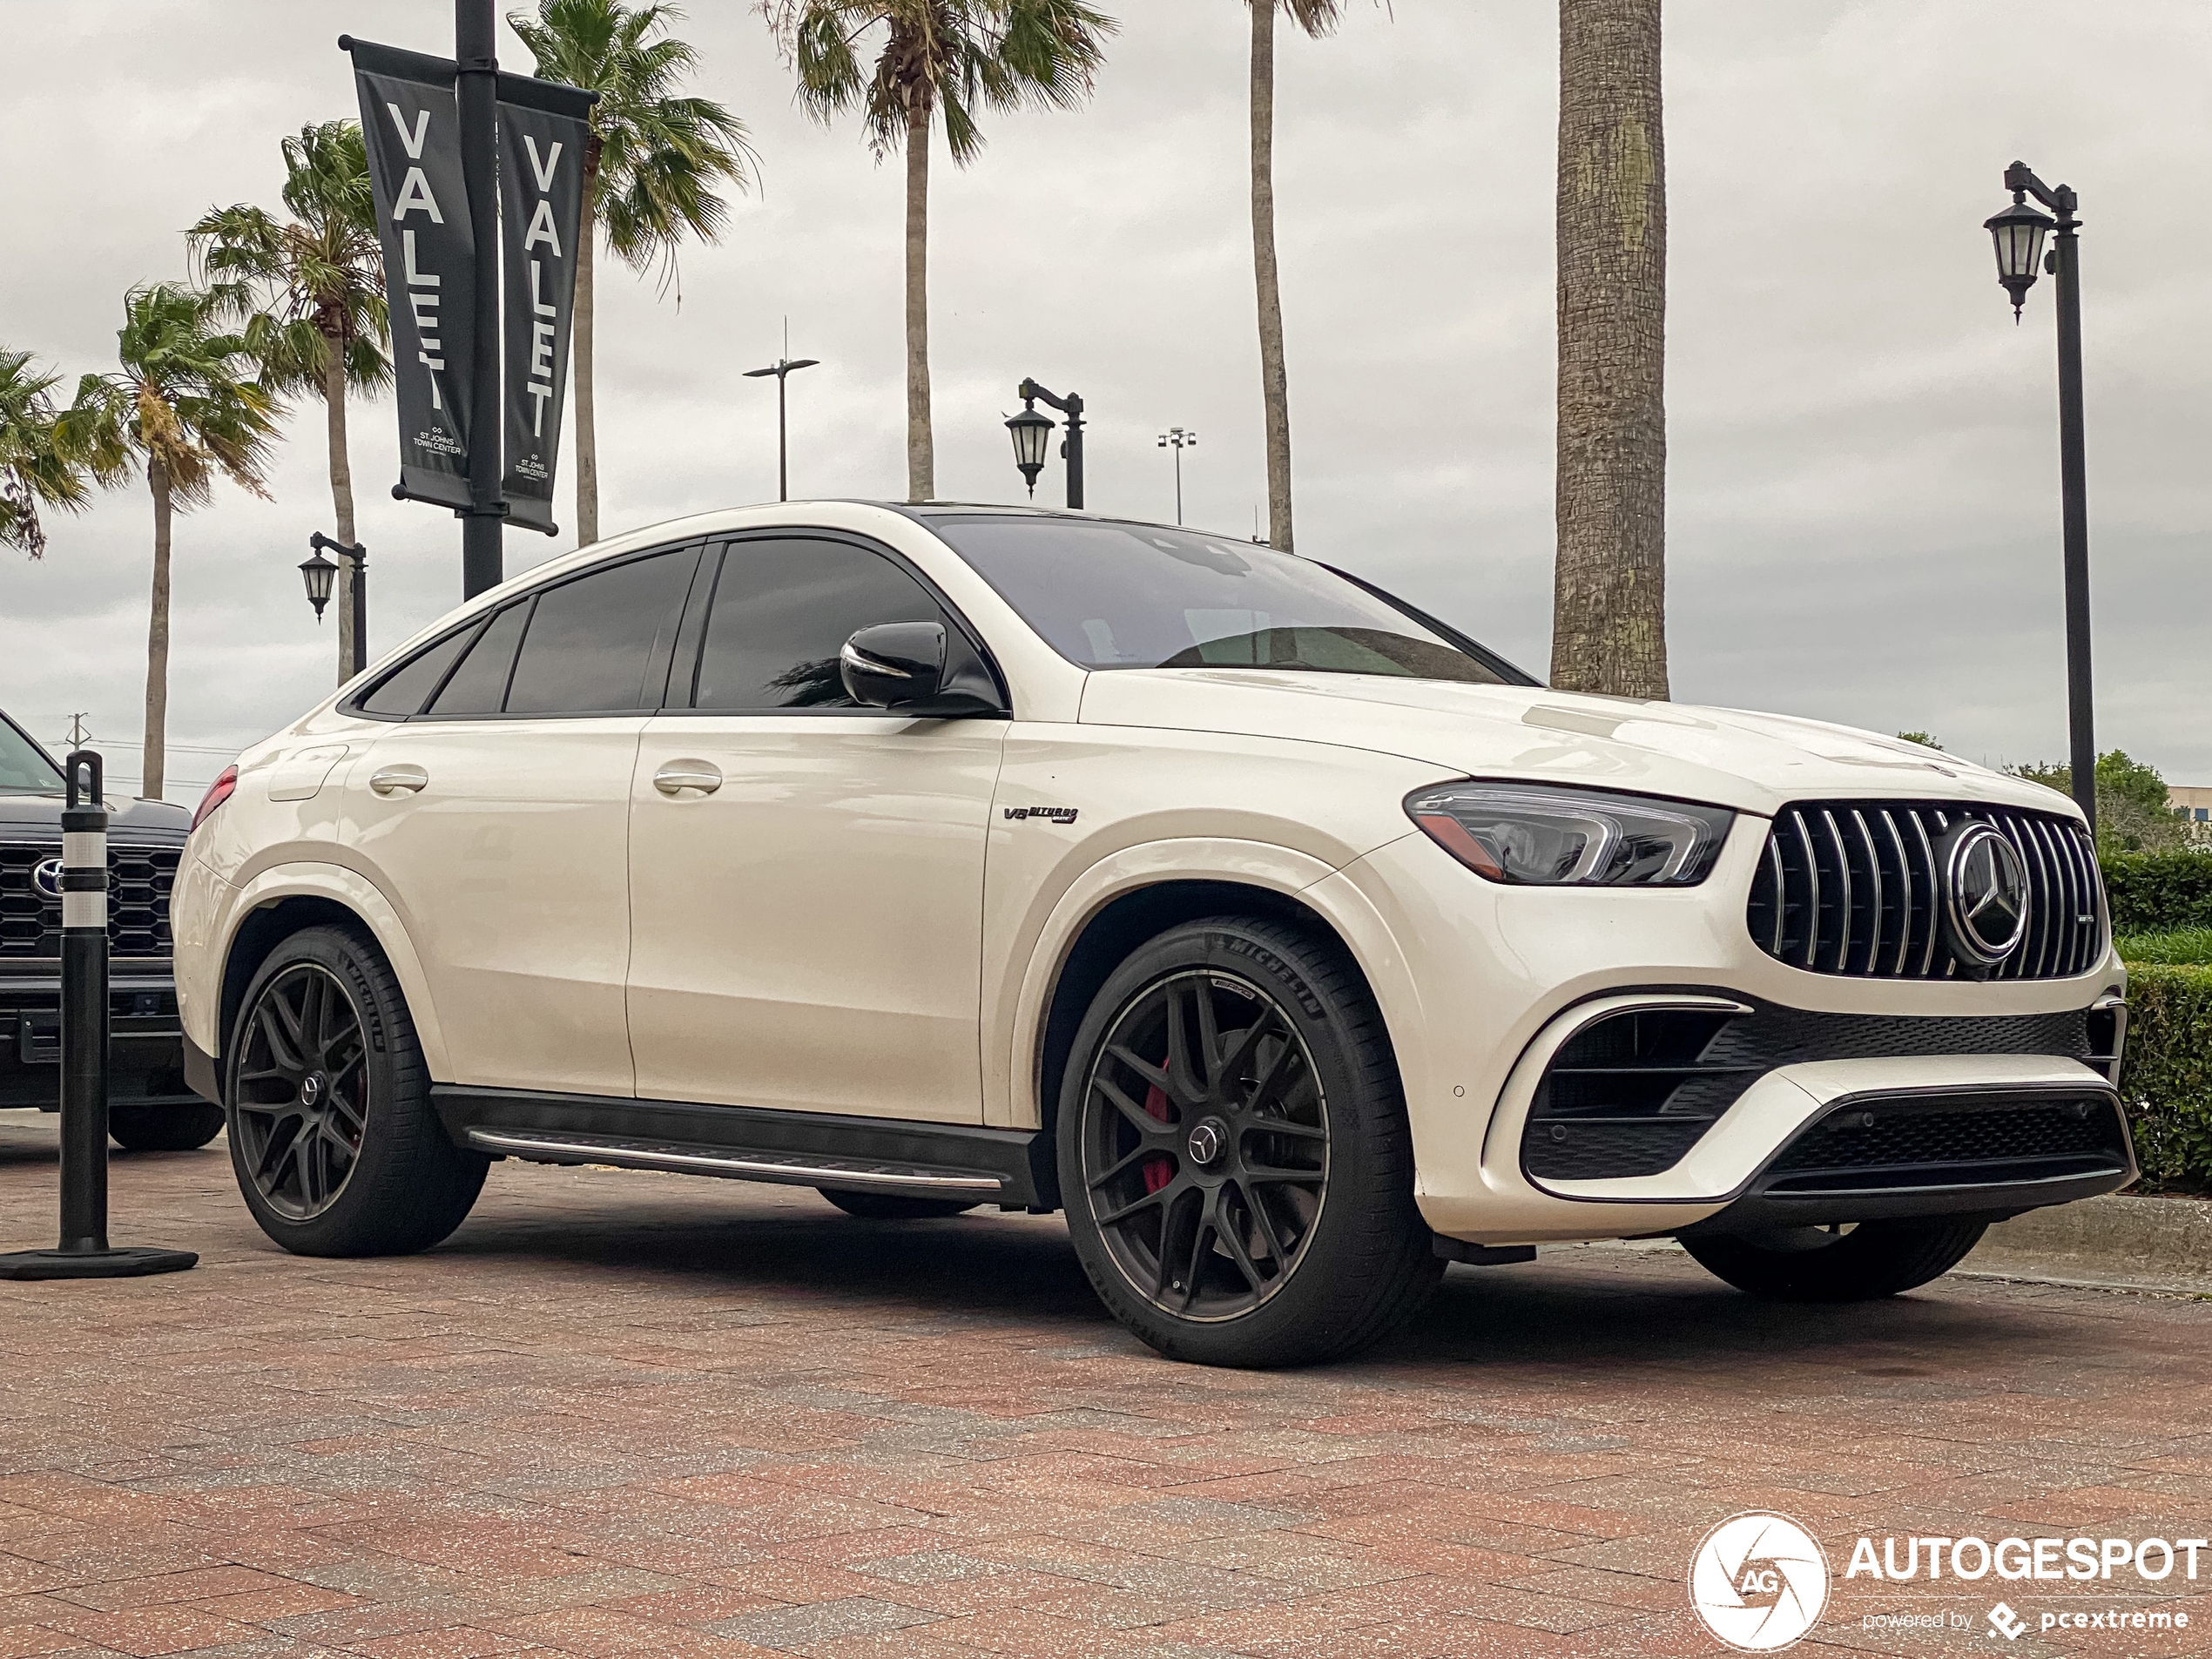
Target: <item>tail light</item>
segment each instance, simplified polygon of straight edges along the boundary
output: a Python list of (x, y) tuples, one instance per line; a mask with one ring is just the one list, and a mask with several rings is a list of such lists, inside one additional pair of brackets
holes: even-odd
[(193, 814), (191, 827), (195, 830), (234, 792), (238, 781), (238, 766), (234, 764), (225, 768), (211, 784)]

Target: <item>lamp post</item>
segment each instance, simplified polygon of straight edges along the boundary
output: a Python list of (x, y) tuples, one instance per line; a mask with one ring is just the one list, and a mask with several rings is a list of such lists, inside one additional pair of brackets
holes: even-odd
[[(1993, 237), (2000, 284), (2013, 301), (2017, 323), (2025, 298), (2042, 270), (2056, 279), (2059, 409), (2061, 455), (2062, 531), (2072, 792), (2094, 834), (2096, 822), (2086, 477), (2076, 192), (2067, 185), (2047, 186), (2025, 163), (2017, 160), (2004, 172), (2004, 187), (2013, 192), (2013, 205), (1984, 222)], [(2045, 234), (2055, 229), (2054, 244), (2047, 260), (2041, 256)], [(2054, 219), (2027, 204), (2030, 195), (2057, 216)]]
[(1181, 468), (1182, 451), (1187, 447), (1195, 447), (1198, 437), (1195, 432), (1174, 426), (1159, 436), (1159, 447), (1174, 448), (1176, 501), (1176, 522), (1179, 527), (1184, 523), (1183, 487)]
[(788, 355), (788, 329), (786, 321), (784, 354), (775, 363), (744, 373), (746, 378), (761, 378), (773, 374), (778, 383), (779, 440), (779, 501), (788, 501), (786, 382), (789, 374), (819, 365), (819, 360), (789, 360)]
[(1080, 395), (1058, 395), (1031, 379), (1024, 378), (1016, 392), (1025, 401), (1024, 412), (1006, 421), (1015, 443), (1017, 468), (1023, 473), (1032, 496), (1045, 458), (1045, 442), (1055, 423), (1035, 411), (1035, 404), (1041, 401), (1066, 414), (1066, 433), (1059, 452), (1066, 458), (1068, 508), (1079, 510), (1084, 507), (1083, 441), (1085, 402)]
[(347, 544), (315, 531), (310, 537), (311, 557), (299, 565), (307, 597), (320, 623), (341, 567), (322, 556), (325, 550), (345, 556), (352, 600), (352, 657), (356, 674), (368, 666), (368, 609), (365, 544)]

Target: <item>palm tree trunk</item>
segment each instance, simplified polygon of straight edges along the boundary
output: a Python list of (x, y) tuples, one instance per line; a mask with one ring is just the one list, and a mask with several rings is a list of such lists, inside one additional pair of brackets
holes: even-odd
[(599, 540), (599, 523), (594, 383), (594, 259), (596, 249), (595, 206), (597, 140), (590, 145), (583, 186), (583, 203), (577, 253), (577, 272), (572, 326), (573, 388), (576, 403), (576, 526), (578, 547)]
[(1263, 392), (1271, 545), (1287, 552), (1293, 544), (1291, 448), (1286, 370), (1275, 233), (1272, 173), (1274, 115), (1274, 46), (1277, 0), (1248, 0), (1251, 16), (1251, 210)]
[(918, 100), (908, 105), (907, 136), (906, 300), (908, 497), (915, 502), (934, 499), (934, 442), (929, 363), (927, 263), (931, 105)]
[(1669, 695), (1664, 611), (1665, 409), (1664, 406), (1665, 207), (1661, 81), (1661, 0), (1561, 0), (1561, 91), (1556, 210), (1558, 366), (1555, 599), (1551, 682), (1562, 689), (1659, 699)]
[(172, 499), (170, 477), (165, 463), (156, 455), (148, 460), (148, 478), (154, 507), (153, 570), (151, 597), (143, 757), (140, 793), (145, 799), (162, 799), (165, 783), (165, 719), (170, 635)]
[[(356, 543), (354, 508), (347, 442), (346, 362), (347, 339), (342, 332), (335, 338), (326, 336), (327, 356), (324, 372), (329, 477), (334, 503), (336, 540), (349, 545)], [(365, 666), (353, 659), (354, 597), (349, 559), (340, 575), (338, 595), (338, 679), (341, 685)]]

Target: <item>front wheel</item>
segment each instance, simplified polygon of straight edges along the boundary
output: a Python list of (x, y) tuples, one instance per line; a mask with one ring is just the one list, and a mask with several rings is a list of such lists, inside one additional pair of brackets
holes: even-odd
[(1217, 1365), (1268, 1367), (1338, 1358), (1380, 1340), (1413, 1316), (1438, 1280), (1442, 1266), (1414, 1204), (1411, 1138), (1393, 1057), (1372, 996), (1348, 956), (1326, 935), (1273, 921), (1226, 915), (1179, 926), (1139, 948), (1103, 985), (1077, 1031), (1063, 1080), (1057, 1123), (1061, 1184), (1075, 1247), (1100, 1298), (1139, 1338), (1168, 1357)]
[(1874, 1221), (1838, 1228), (1784, 1228), (1743, 1236), (1688, 1236), (1679, 1241), (1694, 1259), (1724, 1282), (1751, 1294), (1775, 1300), (1836, 1303), (1881, 1298), (1912, 1290), (1946, 1274), (1970, 1252), (1986, 1230), (1981, 1220)]
[(464, 1219), (482, 1188), (489, 1159), (451, 1143), (431, 1105), (428, 1072), (404, 998), (385, 956), (365, 934), (340, 927), (317, 927), (287, 938), (262, 964), (248, 986), (226, 1052), (226, 1095), (233, 1163), (245, 1201), (266, 1234), (291, 1252), (313, 1256), (361, 1257), (413, 1252), (442, 1240)]
[(850, 1216), (868, 1220), (907, 1220), (952, 1217), (967, 1212), (976, 1207), (974, 1202), (919, 1197), (891, 1193), (825, 1187), (817, 1189), (821, 1197)]
[(222, 1108), (205, 1103), (171, 1106), (154, 1106), (134, 1103), (111, 1103), (109, 1109), (109, 1134), (121, 1147), (136, 1151), (168, 1151), (197, 1150), (208, 1144), (226, 1124)]

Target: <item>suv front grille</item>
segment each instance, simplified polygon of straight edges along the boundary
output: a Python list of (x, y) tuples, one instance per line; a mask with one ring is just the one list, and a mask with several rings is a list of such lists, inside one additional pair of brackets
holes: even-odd
[(1765, 953), (1791, 967), (1827, 974), (1912, 979), (1952, 978), (1959, 970), (1942, 938), (1935, 846), (1945, 832), (1963, 819), (1987, 821), (2014, 844), (2027, 874), (2030, 914), (2023, 943), (1988, 974), (1998, 981), (2070, 978), (2090, 971), (2105, 950), (2105, 904), (2101, 877), (2088, 834), (2080, 824), (2063, 816), (1956, 802), (1846, 800), (1793, 802), (1776, 815), (1753, 884), (1745, 917), (1752, 939)]
[[(110, 948), (114, 957), (164, 960), (172, 954), (169, 900), (181, 855), (181, 846), (120, 843), (110, 836)], [(0, 842), (0, 960), (55, 960), (60, 956), (60, 903), (35, 886), (32, 873), (38, 862), (61, 854), (58, 840), (46, 842)]]

